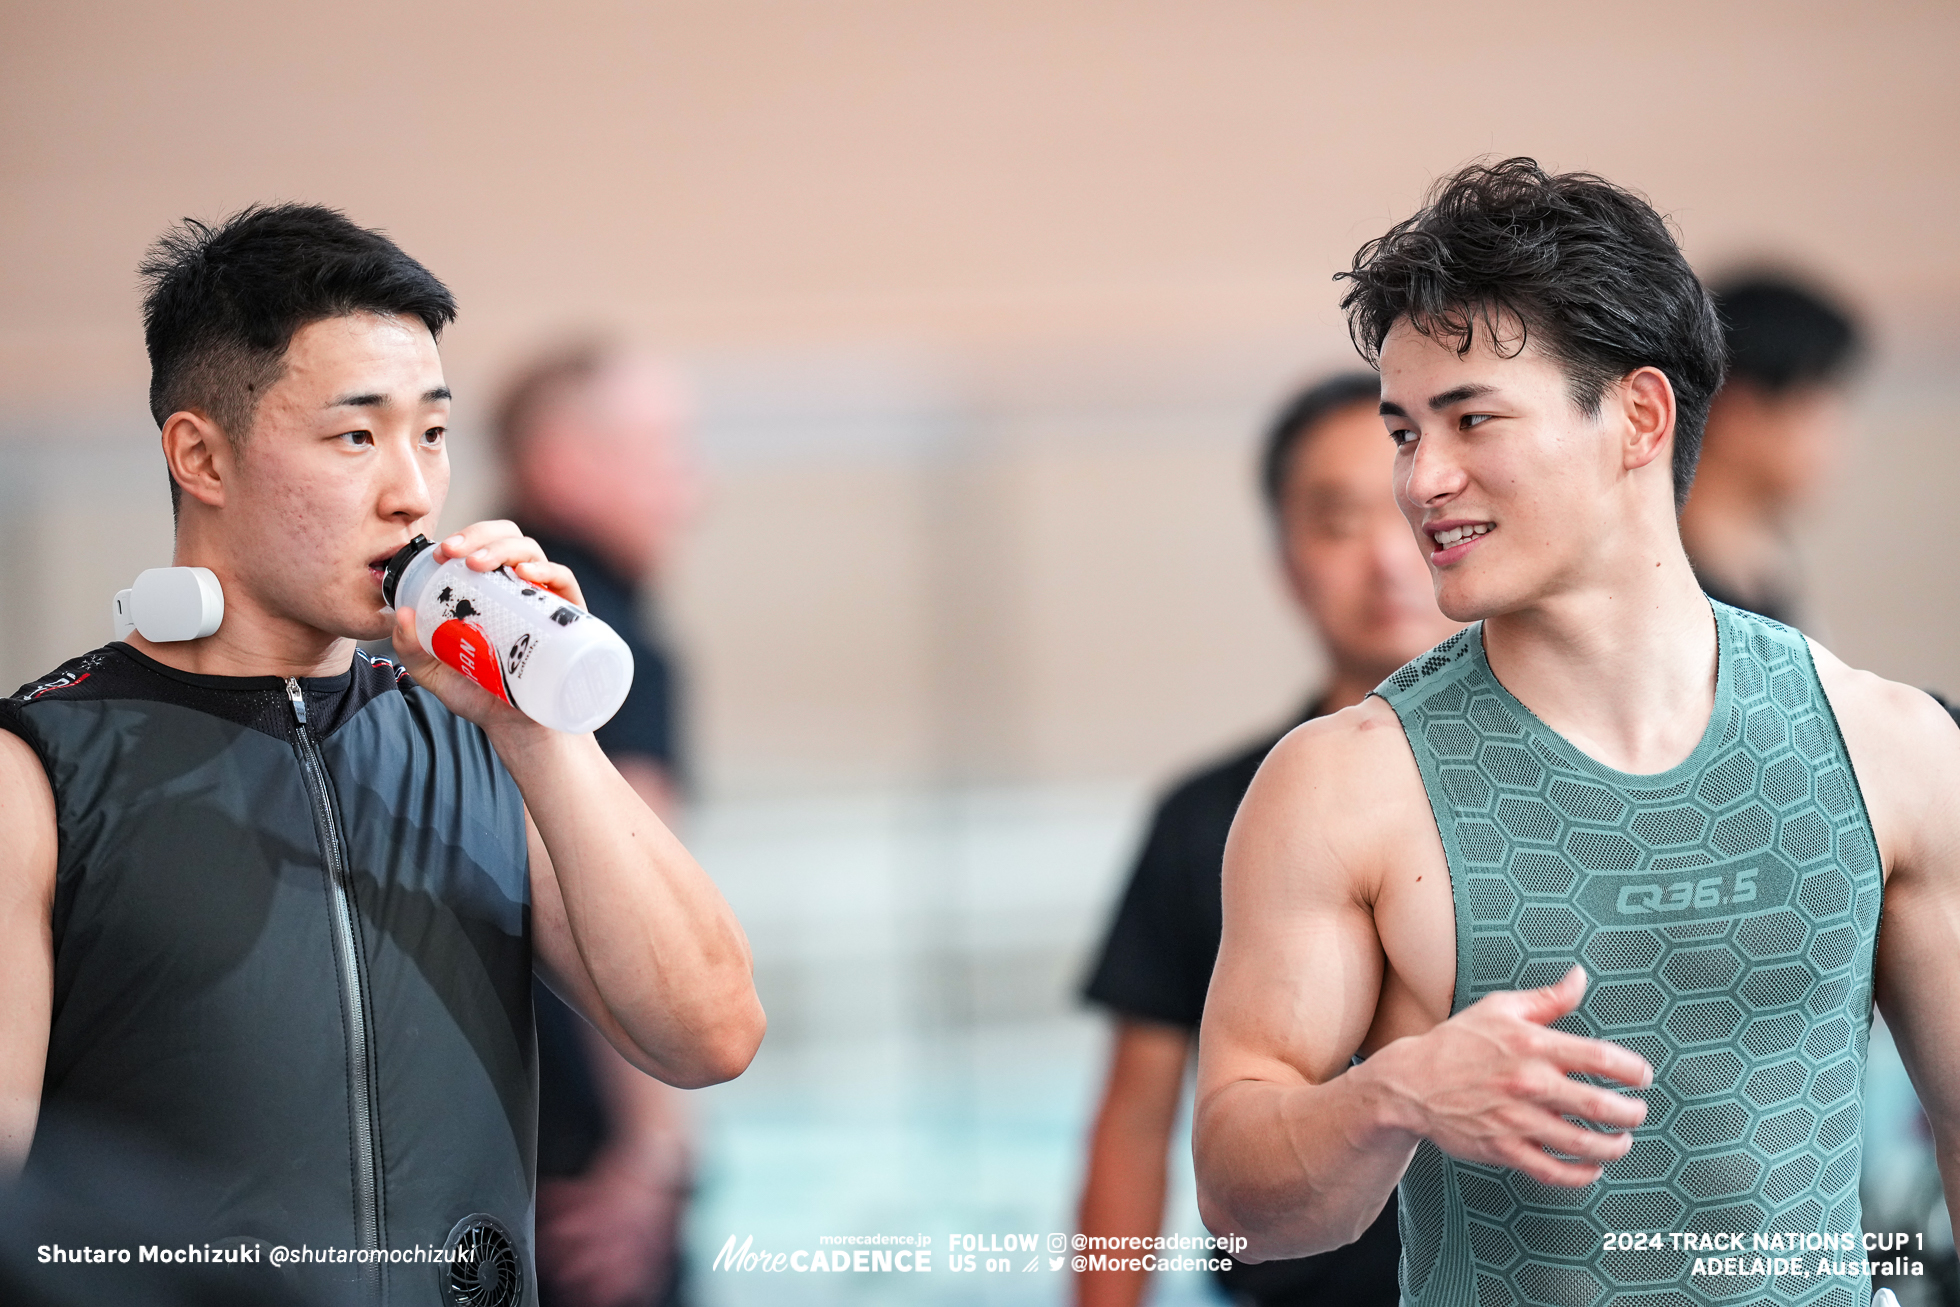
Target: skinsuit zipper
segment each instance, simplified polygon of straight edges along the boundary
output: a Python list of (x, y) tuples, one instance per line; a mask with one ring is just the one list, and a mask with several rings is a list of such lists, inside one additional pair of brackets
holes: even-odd
[[(293, 745), (307, 790), (325, 867), (347, 1042), (356, 1230), (362, 1248), (381, 1248), (380, 1155), (374, 1100), (372, 1047), (364, 961), (359, 943), (345, 852), (333, 804), (331, 780), (309, 728), (304, 692), (297, 678), (285, 678), (285, 687), (296, 721)], [(380, 1267), (372, 1262), (363, 1269), (368, 1295), (379, 1298)]]

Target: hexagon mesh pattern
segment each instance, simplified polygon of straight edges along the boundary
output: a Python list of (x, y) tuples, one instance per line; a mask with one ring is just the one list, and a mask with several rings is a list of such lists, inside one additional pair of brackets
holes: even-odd
[(1596, 764), (1543, 725), (1494, 679), (1474, 626), (1393, 675), (1378, 691), (1396, 710), (1415, 753), (1450, 863), (1457, 927), (1457, 1012), (1489, 992), (1546, 983), (1580, 960), (1596, 977), (1581, 1008), (1558, 1027), (1621, 1043), (1655, 1066), (1647, 1119), (1629, 1152), (1586, 1191), (1541, 1185), (1513, 1171), (1458, 1162), (1425, 1143), (1401, 1186), (1405, 1303), (1417, 1307), (1520, 1303), (1703, 1307), (1762, 1299), (1805, 1306), (1869, 1298), (1869, 1286), (1692, 1275), (1692, 1251), (1602, 1249), (1607, 1230), (1824, 1231), (1856, 1228), (1860, 1080), (1871, 1015), (1871, 964), (1881, 885), (1875, 847), (1848, 761), (1801, 636), (1777, 624), (1716, 604), (1720, 659), (1710, 731), (1687, 761), (1660, 777), (1629, 777)]

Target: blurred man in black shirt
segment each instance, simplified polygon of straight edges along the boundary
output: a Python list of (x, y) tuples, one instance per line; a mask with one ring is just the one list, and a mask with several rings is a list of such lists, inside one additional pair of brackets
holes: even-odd
[[(1704, 590), (1718, 600), (1794, 625), (1808, 625), (1793, 536), (1800, 513), (1824, 486), (1846, 440), (1851, 386), (1865, 357), (1863, 333), (1848, 309), (1801, 280), (1780, 273), (1757, 273), (1717, 283), (1711, 288), (1722, 318), (1728, 354), (1727, 378), (1710, 408), (1700, 465), (1682, 520), (1683, 540)], [(1904, 1132), (1922, 1146), (1910, 1164), (1867, 1146), (1863, 1207), (1869, 1228), (1939, 1229), (1943, 1223), (1937, 1165), (1923, 1111), (1914, 1099), (1898, 1108), (1912, 1119)], [(1960, 1304), (1960, 1260), (1936, 1243), (1925, 1259), (1927, 1273), (1913, 1281), (1874, 1276), (1874, 1287), (1892, 1287), (1906, 1300)], [(1875, 1040), (1866, 1083), (1903, 1083), (1906, 1075), (1890, 1042)], [(1959, 722), (1960, 704), (1933, 693)], [(1896, 1128), (1898, 1122), (1867, 1114), (1869, 1121)]]
[[(1276, 735), (1185, 778), (1161, 802), (1085, 995), (1111, 1012), (1115, 1028), (1109, 1076), (1094, 1128), (1080, 1214), (1080, 1231), (1091, 1236), (1156, 1235), (1162, 1223), (1169, 1145), (1221, 935), (1221, 857), (1234, 813)], [(1379, 379), (1369, 371), (1334, 376), (1302, 392), (1273, 421), (1262, 457), (1262, 487), (1272, 516), (1279, 559), (1289, 590), (1330, 657), (1329, 678), (1299, 720), (1356, 704), (1388, 674), (1456, 629), (1435, 607), (1428, 571), (1391, 495), (1392, 449), (1378, 417)], [(1329, 1303), (1366, 1307), (1397, 1302), (1397, 1217), (1392, 1203), (1356, 1244), (1314, 1257), (1236, 1267), (1219, 1278), (1235, 1301), (1266, 1307)], [(1076, 1278), (1079, 1307), (1136, 1307), (1148, 1286), (1143, 1272), (1088, 1272)]]
[[(665, 821), (674, 822), (682, 778), (673, 664), (656, 639), (649, 591), (695, 504), (698, 481), (685, 437), (686, 405), (677, 381), (658, 363), (600, 342), (576, 344), (536, 360), (509, 388), (497, 421), (514, 517), (551, 557), (578, 570), (588, 608), (625, 638), (635, 659), (633, 687), (618, 713), (595, 733), (598, 742), (619, 772)], [(680, 1092), (634, 1070), (547, 988), (534, 985), (540, 1063), (537, 1250), (542, 1307), (672, 1307), (680, 1301), (679, 1225), (691, 1179), (690, 1135)]]
[(1710, 407), (1699, 466), (1680, 525), (1684, 544), (1704, 590), (1716, 599), (1788, 623), (1796, 623), (1801, 590), (1792, 532), (1798, 515), (1823, 484), (1842, 447), (1849, 417), (1848, 390), (1863, 352), (1861, 332), (1847, 311), (1820, 293), (1782, 275), (1758, 274), (1717, 284), (1712, 290), (1722, 319), (1728, 355), (1727, 378)]

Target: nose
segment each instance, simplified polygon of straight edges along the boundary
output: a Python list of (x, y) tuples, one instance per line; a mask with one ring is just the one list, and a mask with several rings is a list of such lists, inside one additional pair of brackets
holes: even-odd
[(434, 509), (435, 497), (423, 459), (412, 448), (392, 447), (386, 455), (378, 508), (382, 516), (410, 524), (428, 516)]
[(1444, 502), (1463, 488), (1466, 478), (1461, 466), (1455, 461), (1448, 439), (1441, 433), (1421, 435), (1398, 469), (1397, 493), (1404, 505), (1419, 512)]

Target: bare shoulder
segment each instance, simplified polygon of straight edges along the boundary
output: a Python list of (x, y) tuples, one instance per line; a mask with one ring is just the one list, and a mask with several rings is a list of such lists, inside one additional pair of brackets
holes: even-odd
[(1378, 697), (1360, 704), (1305, 723), (1293, 730), (1267, 755), (1240, 810), (1227, 852), (1227, 874), (1253, 861), (1247, 854), (1259, 854), (1262, 865), (1337, 869), (1350, 887), (1361, 889), (1389, 852), (1396, 831), (1409, 829), (1402, 816), (1414, 815), (1419, 829), (1430, 819), (1416, 763), (1394, 710)]
[(1373, 696), (1356, 705), (1303, 723), (1287, 734), (1269, 754), (1259, 777), (1288, 778), (1338, 790), (1351, 786), (1366, 786), (1384, 779), (1382, 773), (1400, 774), (1405, 763), (1410, 776), (1415, 775), (1414, 760), (1396, 713), (1383, 699)]
[(26, 740), (6, 729), (0, 729), (0, 812), (5, 814), (0, 823), (9, 831), (20, 832), (22, 819), (32, 823), (38, 818), (45, 822), (49, 835), (53, 834), (55, 815), (53, 794), (40, 758)]
[(1857, 764), (1865, 762), (1855, 755), (1861, 744), (1930, 761), (1946, 755), (1960, 761), (1960, 733), (1948, 711), (1923, 690), (1851, 667), (1815, 641), (1808, 641), (1820, 681)]
[(56, 815), (53, 794), (39, 757), (25, 740), (8, 730), (0, 729), (0, 827), (10, 834), (0, 845), (0, 895), (9, 903), (51, 901), (57, 853)]
[(1947, 823), (1951, 797), (1960, 790), (1960, 731), (1947, 711), (1925, 691), (1851, 667), (1812, 640), (1810, 646), (1820, 681), (1836, 719), (1889, 870), (1898, 854), (1924, 843), (1929, 823)]

